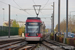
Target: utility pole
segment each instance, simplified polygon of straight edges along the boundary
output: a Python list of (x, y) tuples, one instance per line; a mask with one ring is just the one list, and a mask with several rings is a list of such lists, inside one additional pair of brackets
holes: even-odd
[[(3, 12), (3, 25), (4, 23), (4, 8), (2, 8)], [(2, 25), (2, 31), (3, 29), (4, 25), (3, 27)]]
[(66, 33), (64, 35), (64, 44), (65, 42), (65, 38), (68, 38), (68, 0), (66, 0)]
[(53, 34), (53, 15), (52, 13), (51, 20), (51, 31)]
[(54, 41), (55, 39), (54, 28), (54, 7), (55, 9), (54, 4), (55, 4), (54, 1), (52, 6), (53, 8), (53, 13), (51, 17), (51, 24), (52, 22), (51, 27), (51, 32), (52, 32), (54, 36)]
[(55, 37), (54, 28), (54, 13), (55, 9), (54, 11), (55, 7), (55, 2), (53, 2), (53, 29), (54, 39), (55, 41)]
[(53, 8), (53, 13), (51, 17), (52, 21), (51, 19), (52, 25), (52, 31), (54, 34), (54, 3), (55, 5), (54, 1), (52, 6)]
[(9, 29), (8, 38), (10, 38), (10, 4), (9, 7)]
[(58, 0), (58, 32), (60, 32), (60, 0)]
[(68, 36), (68, 0), (66, 0), (66, 39)]
[(4, 22), (4, 7), (3, 9), (3, 24)]
[(55, 9), (54, 5), (55, 3), (53, 1), (53, 34), (54, 32), (54, 7)]

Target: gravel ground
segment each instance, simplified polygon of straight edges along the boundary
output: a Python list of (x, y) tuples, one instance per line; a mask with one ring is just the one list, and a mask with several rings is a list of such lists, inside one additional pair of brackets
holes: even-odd
[(51, 50), (45, 46), (41, 44), (42, 45), (38, 45), (36, 49), (35, 47), (35, 50)]

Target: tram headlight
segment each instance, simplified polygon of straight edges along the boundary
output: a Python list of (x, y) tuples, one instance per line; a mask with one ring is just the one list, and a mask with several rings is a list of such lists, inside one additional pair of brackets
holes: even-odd
[(37, 34), (38, 36), (38, 33)]
[(29, 33), (26, 34), (29, 35)]

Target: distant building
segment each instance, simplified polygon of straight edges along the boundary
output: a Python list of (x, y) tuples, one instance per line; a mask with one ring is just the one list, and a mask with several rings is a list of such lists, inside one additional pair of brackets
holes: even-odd
[(25, 21), (17, 21), (17, 22), (21, 28), (22, 25), (23, 26), (25, 27)]
[[(17, 22), (19, 25), (19, 27), (24, 26), (25, 28), (25, 21), (17, 21)], [(9, 21), (4, 21), (3, 26), (9, 26)], [(10, 23), (11, 28), (12, 26), (13, 18), (12, 20), (11, 18)]]
[[(9, 26), (9, 21), (4, 21), (3, 26)], [(11, 18), (10, 22), (10, 26), (12, 26), (12, 24), (13, 20)]]

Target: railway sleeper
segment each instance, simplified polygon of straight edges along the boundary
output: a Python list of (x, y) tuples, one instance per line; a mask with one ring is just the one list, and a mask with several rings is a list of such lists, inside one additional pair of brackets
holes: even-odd
[(25, 46), (27, 43), (28, 42), (23, 42), (21, 43), (20, 43), (13, 45), (10, 46), (2, 49), (3, 50), (16, 50), (21, 47)]
[(30, 50), (28, 49), (32, 48), (32, 46), (26, 46), (20, 49), (18, 50)]
[(51, 40), (51, 41), (44, 40), (47, 42), (53, 44), (62, 48), (66, 50), (74, 50), (75, 49), (74, 46), (72, 46), (65, 44), (54, 41)]
[(0, 49), (5, 47), (13, 45), (21, 42), (22, 41), (17, 41), (15, 42), (9, 43), (2, 45), (0, 45)]

